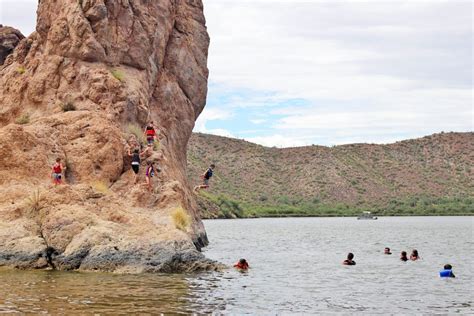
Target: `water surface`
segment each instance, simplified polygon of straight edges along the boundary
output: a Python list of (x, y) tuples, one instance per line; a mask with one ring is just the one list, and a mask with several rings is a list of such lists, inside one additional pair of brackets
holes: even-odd
[[(0, 271), (0, 312), (108, 314), (152, 313), (190, 313), (275, 314), (298, 313), (312, 314), (323, 313), (426, 313), (430, 314), (473, 313), (473, 217), (412, 217), (408, 218), (381, 218), (376, 221), (358, 221), (353, 218), (295, 218), (204, 221), (211, 243), (205, 252), (206, 256), (231, 265), (241, 257), (248, 259), (252, 269), (242, 273), (232, 269), (220, 272), (179, 275), (117, 275), (101, 273), (76, 273), (33, 271)], [(409, 251), (417, 248), (423, 260), (416, 262), (399, 262), (398, 255), (403, 250)], [(439, 279), (438, 272), (445, 263), (453, 264), (457, 279)], [(349, 250), (355, 254), (356, 266), (349, 267), (340, 265)], [(385, 246), (389, 246), (394, 254), (390, 256), (382, 254)]]

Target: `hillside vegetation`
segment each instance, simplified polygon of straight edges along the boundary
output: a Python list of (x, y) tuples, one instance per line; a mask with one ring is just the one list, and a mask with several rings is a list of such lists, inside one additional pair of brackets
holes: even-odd
[(474, 215), (474, 133), (466, 133), (441, 133), (418, 139), (408, 140), (386, 145), (356, 144), (331, 147), (317, 146), (278, 149), (265, 147), (241, 140), (203, 134), (193, 134), (188, 147), (188, 173), (191, 183), (198, 184), (200, 176), (211, 162), (217, 165), (209, 190), (199, 192), (198, 200), (202, 216), (206, 218), (226, 217), (281, 216), (344, 216), (355, 215), (367, 209), (381, 215)]

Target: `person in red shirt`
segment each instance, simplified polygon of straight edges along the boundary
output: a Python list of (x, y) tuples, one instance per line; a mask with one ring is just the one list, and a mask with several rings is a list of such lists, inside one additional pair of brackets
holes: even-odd
[(238, 269), (245, 270), (249, 269), (249, 265), (247, 261), (245, 260), (247, 259), (241, 259), (233, 266)]
[(53, 181), (53, 184), (57, 185), (62, 184), (62, 175), (63, 171), (67, 168), (61, 163), (61, 158), (57, 158), (55, 164), (53, 164), (52, 168), (51, 177)]
[(144, 133), (145, 134), (148, 146), (151, 147), (153, 144), (156, 138), (156, 134), (157, 134), (153, 121), (151, 121), (146, 127)]

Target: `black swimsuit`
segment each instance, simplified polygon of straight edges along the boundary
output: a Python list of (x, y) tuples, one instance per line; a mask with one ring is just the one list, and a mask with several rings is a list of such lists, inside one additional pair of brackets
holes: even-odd
[(140, 164), (140, 155), (136, 153), (133, 153), (132, 160), (132, 169), (136, 175), (137, 173), (138, 175)]

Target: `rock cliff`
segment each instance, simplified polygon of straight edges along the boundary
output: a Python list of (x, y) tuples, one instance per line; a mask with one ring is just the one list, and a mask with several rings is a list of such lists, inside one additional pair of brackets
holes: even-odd
[[(24, 268), (45, 268), (93, 270), (124, 272), (178, 271), (214, 268), (214, 263), (207, 261), (198, 250), (207, 244), (205, 231), (196, 211), (196, 205), (186, 178), (186, 147), (196, 119), (204, 108), (207, 92), (207, 55), (209, 42), (201, 0), (162, 0), (150, 1), (128, 0), (41, 0), (38, 5), (36, 32), (21, 41), (0, 69), (0, 265)], [(152, 119), (159, 128), (160, 145), (143, 159), (157, 162), (163, 171), (157, 177), (154, 191), (149, 194), (144, 185), (143, 166), (138, 185), (134, 181), (127, 149), (142, 136), (136, 132)], [(52, 186), (50, 178), (50, 169), (57, 156), (67, 163), (66, 185)]]
[(21, 32), (13, 28), (4, 26), (0, 24), (0, 66), (3, 64), (7, 56), (11, 54), (13, 50), (24, 37)]

